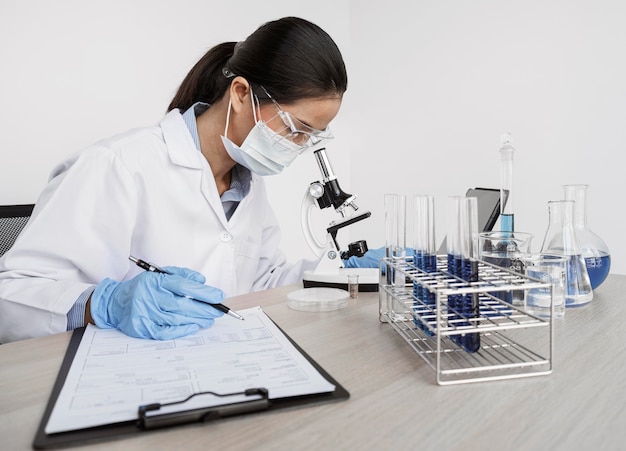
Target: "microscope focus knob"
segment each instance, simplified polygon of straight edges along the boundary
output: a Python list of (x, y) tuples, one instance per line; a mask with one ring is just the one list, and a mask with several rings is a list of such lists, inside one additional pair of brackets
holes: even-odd
[(310, 184), (309, 189), (309, 193), (312, 197), (316, 199), (320, 199), (324, 194), (324, 186), (319, 182), (314, 182)]

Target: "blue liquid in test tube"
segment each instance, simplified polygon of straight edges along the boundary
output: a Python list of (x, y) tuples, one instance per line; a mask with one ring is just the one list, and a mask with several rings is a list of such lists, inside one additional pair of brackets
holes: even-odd
[[(416, 299), (415, 305), (422, 318), (418, 318), (418, 314), (414, 316), (414, 322), (418, 328), (424, 330), (427, 335), (433, 335), (433, 331), (432, 333), (424, 322), (429, 319), (425, 316), (434, 316), (430, 309), (434, 310), (436, 302), (435, 298), (435, 294), (418, 282), (414, 282), (413, 287), (413, 293)], [(435, 254), (424, 253), (423, 251), (415, 251), (415, 266), (419, 269), (427, 273), (431, 273), (437, 271), (437, 259)], [(422, 304), (422, 303), (426, 305), (426, 309)]]
[[(448, 254), (447, 258), (448, 272), (466, 282), (474, 282), (478, 280), (477, 243), (478, 230), (476, 198), (455, 197), (449, 200), (449, 217), (453, 224), (448, 231)], [(479, 314), (478, 294), (474, 293), (448, 295), (448, 324), (457, 328), (474, 327), (476, 323), (468, 320), (478, 318)], [(477, 352), (480, 348), (480, 334), (475, 332), (451, 335), (453, 341), (468, 352)]]

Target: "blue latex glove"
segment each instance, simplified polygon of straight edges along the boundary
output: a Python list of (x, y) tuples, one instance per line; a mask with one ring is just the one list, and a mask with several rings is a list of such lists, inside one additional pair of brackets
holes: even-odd
[(107, 278), (97, 285), (91, 297), (90, 306), (91, 315), (96, 325), (102, 328), (117, 328), (131, 337), (161, 339), (174, 339), (192, 334), (203, 328), (213, 326), (214, 318), (222, 316), (222, 312), (208, 304), (190, 299), (187, 296), (211, 303), (220, 303), (226, 295), (219, 289), (205, 285), (205, 276), (188, 268), (170, 267), (163, 268), (172, 274), (166, 274), (146, 271), (127, 281), (117, 282)]
[(344, 266), (346, 268), (378, 268), (380, 260), (385, 256), (385, 247), (374, 249), (370, 249), (361, 257), (352, 256), (347, 260), (343, 260)]

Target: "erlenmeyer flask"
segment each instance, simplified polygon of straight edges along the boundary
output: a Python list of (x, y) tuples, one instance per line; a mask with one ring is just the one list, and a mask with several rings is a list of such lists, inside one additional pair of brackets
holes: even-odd
[(606, 278), (609, 274), (611, 261), (609, 249), (602, 239), (588, 228), (586, 216), (587, 210), (586, 200), (588, 185), (580, 184), (576, 185), (564, 185), (565, 200), (571, 200), (575, 202), (574, 211), (574, 227), (581, 247), (583, 259), (584, 258), (592, 289), (596, 289)]
[(549, 224), (541, 250), (541, 254), (552, 254), (563, 255), (567, 258), (566, 267), (565, 293), (566, 307), (573, 307), (588, 304), (593, 298), (593, 293), (580, 246), (573, 223), (574, 201), (566, 200), (562, 201), (548, 201), (549, 217)]

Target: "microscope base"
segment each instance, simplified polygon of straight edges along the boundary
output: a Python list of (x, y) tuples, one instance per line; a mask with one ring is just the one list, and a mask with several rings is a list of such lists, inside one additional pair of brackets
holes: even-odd
[(304, 288), (319, 287), (327, 287), (348, 290), (348, 275), (359, 275), (359, 291), (364, 292), (374, 292), (378, 291), (379, 279), (379, 270), (376, 268), (341, 268), (334, 272), (320, 273), (312, 271), (305, 271), (303, 279), (303, 284)]

